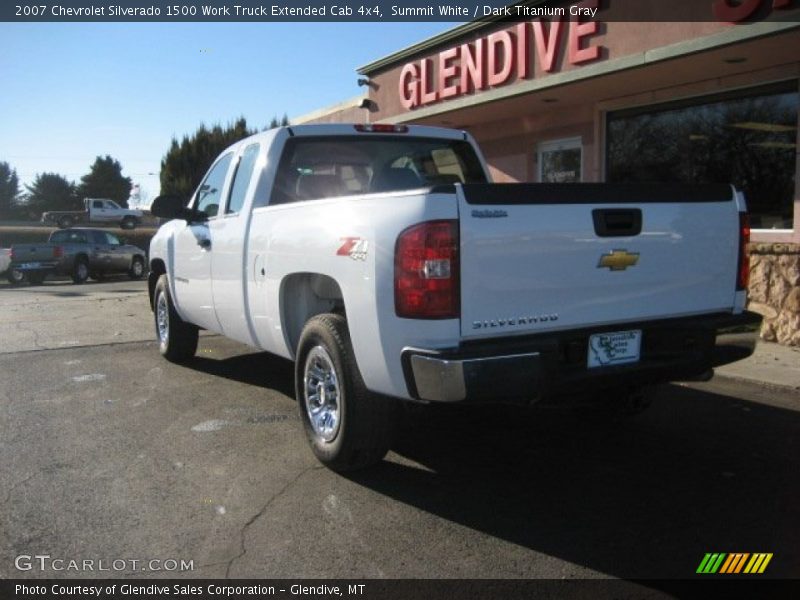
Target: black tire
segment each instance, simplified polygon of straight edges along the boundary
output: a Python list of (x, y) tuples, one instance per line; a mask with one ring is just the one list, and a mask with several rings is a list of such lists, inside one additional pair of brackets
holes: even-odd
[(27, 278), (26, 273), (16, 268), (9, 268), (6, 275), (8, 281), (13, 285), (21, 285), (27, 282)]
[(144, 261), (141, 257), (137, 256), (133, 258), (128, 274), (129, 278), (135, 280), (141, 279), (145, 273)]
[[(298, 346), (295, 374), (296, 395), (301, 418), (312, 450), (319, 461), (334, 471), (352, 471), (370, 466), (381, 461), (391, 445), (398, 403), (392, 399), (370, 393), (366, 388), (356, 363), (345, 317), (334, 314), (322, 314), (311, 318), (304, 327)], [(316, 425), (312, 425), (312, 409), (317, 408)], [(327, 412), (317, 401), (324, 403), (331, 410)], [(326, 372), (330, 377), (319, 377)]]
[(598, 394), (601, 409), (604, 414), (611, 417), (633, 417), (645, 412), (664, 392), (664, 384), (659, 385), (629, 386), (608, 389)]
[(70, 227), (74, 224), (72, 217), (65, 216), (59, 218), (57, 224), (60, 229), (65, 229)]
[(71, 275), (72, 281), (76, 284), (82, 284), (86, 282), (89, 277), (89, 265), (87, 259), (83, 257), (80, 257), (75, 259)]
[[(198, 342), (198, 329), (195, 325), (183, 321), (176, 311), (170, 296), (167, 275), (161, 275), (156, 284), (153, 297), (155, 331), (160, 353), (169, 361), (178, 363), (183, 362), (195, 355)], [(163, 324), (167, 325), (165, 331), (161, 331)]]
[(121, 229), (131, 230), (135, 229), (138, 223), (137, 219), (134, 217), (124, 217), (119, 225)]

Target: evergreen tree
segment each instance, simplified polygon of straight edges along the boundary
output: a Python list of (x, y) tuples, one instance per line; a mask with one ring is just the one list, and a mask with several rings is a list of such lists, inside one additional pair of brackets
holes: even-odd
[(265, 131), (268, 130), (283, 126), (287, 126), (291, 124), (285, 112), (280, 120), (275, 116), (272, 117), (268, 126), (264, 128)]
[(64, 177), (54, 173), (42, 173), (37, 176), (32, 184), (26, 186), (27, 192), (25, 207), (31, 212), (41, 212), (57, 210), (79, 210), (83, 208), (82, 201), (76, 194), (75, 186)]
[(111, 199), (126, 208), (132, 185), (131, 179), (122, 176), (122, 167), (119, 162), (107, 154), (104, 158), (98, 156), (90, 168), (90, 172), (81, 178), (81, 182), (77, 189), (77, 194), (80, 199), (87, 198), (104, 198)]
[(17, 174), (15, 170), (11, 168), (9, 164), (5, 162), (0, 162), (0, 219), (8, 219), (12, 217), (15, 212), (17, 202), (19, 194), (19, 182)]
[(245, 117), (241, 117), (235, 122), (224, 127), (216, 125), (209, 129), (202, 123), (192, 137), (184, 136), (180, 142), (173, 137), (168, 151), (161, 162), (160, 181), (162, 194), (176, 195), (188, 199), (194, 191), (213, 162), (226, 147), (257, 132), (248, 129)]

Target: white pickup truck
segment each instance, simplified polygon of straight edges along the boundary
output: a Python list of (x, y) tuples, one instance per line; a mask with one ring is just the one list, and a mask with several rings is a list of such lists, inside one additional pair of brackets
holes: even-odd
[(240, 141), (221, 153), (190, 201), (162, 195), (152, 204), (153, 215), (174, 219), (161, 227), (151, 242), (149, 288), (160, 352), (171, 361), (189, 360), (196, 350), (200, 327), (295, 361), (297, 401), (312, 449), (321, 462), (339, 471), (379, 462), (388, 450), (398, 402), (524, 402), (582, 392), (601, 394), (633, 409), (644, 407), (642, 390), (666, 381), (710, 378), (713, 367), (751, 355), (760, 316), (745, 311), (748, 227), (743, 196), (729, 185), (492, 184), (477, 146), (466, 132), (421, 126), (365, 125), (310, 125), (273, 129)]
[(85, 211), (47, 211), (42, 214), (41, 221), (45, 223), (53, 223), (63, 230), (79, 223), (111, 223), (118, 224), (121, 229), (133, 229), (142, 222), (143, 214), (142, 210), (123, 208), (112, 199), (84, 198)]

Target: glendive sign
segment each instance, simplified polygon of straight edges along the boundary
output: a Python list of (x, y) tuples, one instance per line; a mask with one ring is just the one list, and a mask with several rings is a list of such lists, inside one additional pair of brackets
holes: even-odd
[(714, 16), (720, 21), (731, 22), (740, 22), (752, 16), (763, 4), (770, 4), (772, 9), (787, 9), (791, 8), (791, 0), (741, 0), (737, 1), (727, 0), (716, 0), (713, 5)]
[[(510, 83), (515, 74), (518, 81), (533, 77), (531, 58), (533, 47), (542, 72), (552, 73), (556, 67), (559, 51), (566, 43), (566, 61), (572, 65), (579, 65), (600, 59), (602, 46), (596, 44), (592, 38), (598, 31), (598, 21), (584, 21), (578, 16), (568, 17), (568, 13), (548, 20), (538, 19), (519, 23), (513, 27), (495, 32), (468, 43), (442, 51), (433, 57), (428, 57), (404, 64), (399, 77), (399, 93), (402, 105), (408, 110), (421, 106)], [(586, 0), (577, 6), (596, 10), (599, 0)]]

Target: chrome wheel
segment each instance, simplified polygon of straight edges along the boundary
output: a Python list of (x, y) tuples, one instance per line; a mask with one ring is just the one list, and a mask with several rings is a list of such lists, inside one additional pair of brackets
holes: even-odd
[(340, 388), (338, 378), (331, 358), (327, 351), (321, 346), (316, 346), (309, 351), (305, 362), (304, 373), (304, 401), (310, 423), (316, 435), (326, 442), (332, 441), (338, 434), (340, 423)]
[(132, 267), (132, 272), (135, 277), (141, 277), (144, 269), (143, 264), (140, 260), (134, 260)]
[(162, 345), (167, 345), (169, 338), (169, 310), (167, 300), (164, 293), (160, 293), (157, 297), (156, 304), (156, 327), (159, 340)]

